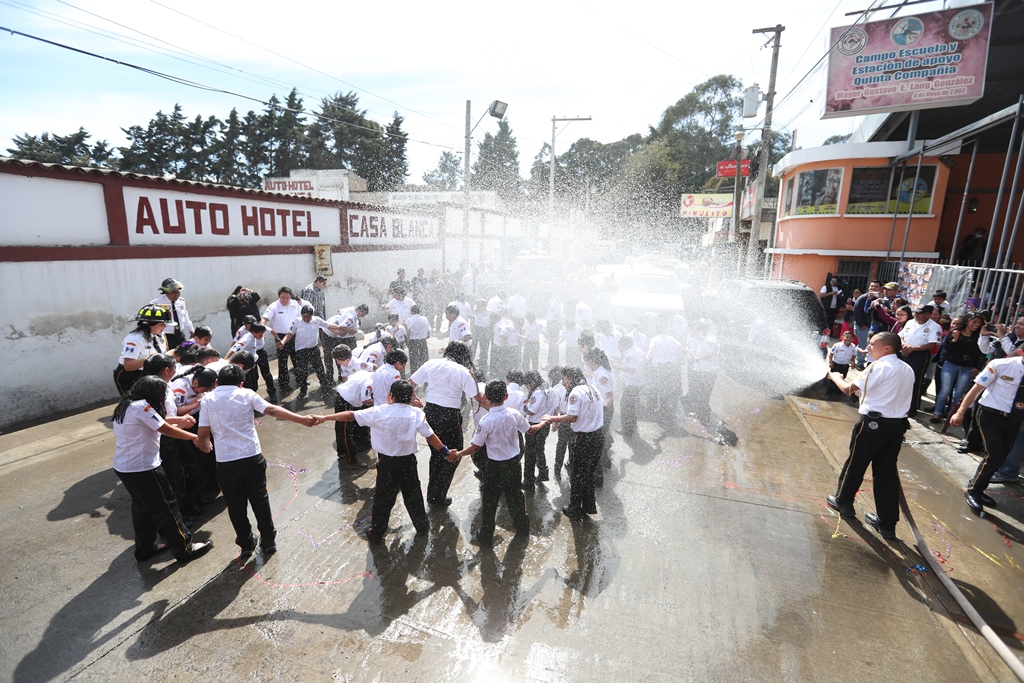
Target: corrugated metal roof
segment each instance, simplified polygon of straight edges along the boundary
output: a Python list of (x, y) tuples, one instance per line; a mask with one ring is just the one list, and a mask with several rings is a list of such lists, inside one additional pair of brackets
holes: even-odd
[(63, 171), (72, 174), (122, 178), (128, 180), (143, 180), (162, 183), (173, 186), (182, 187), (198, 187), (214, 189), (220, 189), (266, 197), (295, 197), (321, 204), (336, 204), (337, 200), (310, 197), (306, 196), (280, 192), (268, 192), (258, 189), (216, 183), (179, 179), (172, 176), (161, 176), (119, 171), (112, 169), (75, 166), (41, 162), (30, 160), (16, 159), (0, 156), (0, 167), (7, 166)]

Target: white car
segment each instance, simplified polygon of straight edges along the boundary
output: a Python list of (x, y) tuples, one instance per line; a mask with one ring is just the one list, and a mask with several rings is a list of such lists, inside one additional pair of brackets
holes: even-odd
[(609, 304), (609, 313), (612, 323), (628, 329), (640, 318), (649, 313), (656, 317), (682, 315), (685, 308), (681, 285), (675, 273), (664, 270), (646, 268), (622, 270), (616, 273), (619, 285)]

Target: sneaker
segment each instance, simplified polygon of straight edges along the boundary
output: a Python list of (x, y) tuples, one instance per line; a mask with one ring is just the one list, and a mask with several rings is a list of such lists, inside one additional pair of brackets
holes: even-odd
[(1019, 479), (1019, 475), (1007, 475), (1001, 474), (997, 472), (997, 473), (992, 476), (989, 483), (998, 484), (1005, 484), (1016, 483)]

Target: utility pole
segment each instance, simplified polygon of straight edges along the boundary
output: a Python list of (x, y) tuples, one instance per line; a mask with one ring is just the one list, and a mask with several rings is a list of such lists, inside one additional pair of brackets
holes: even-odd
[(761, 216), (763, 205), (766, 177), (769, 171), (769, 164), (772, 141), (772, 133), (771, 128), (776, 81), (781, 34), (786, 28), (779, 23), (775, 27), (756, 29), (751, 33), (774, 33), (772, 63), (768, 91), (766, 97), (766, 113), (759, 153), (759, 170), (755, 183), (755, 195), (746, 263), (746, 272), (748, 276), (754, 276), (757, 262), (756, 255), (759, 239)]
[(556, 159), (555, 150), (556, 128), (557, 122), (588, 121), (592, 120), (590, 117), (558, 118), (554, 116), (552, 118), (552, 132), (550, 169), (549, 212), (549, 221), (554, 222), (554, 207), (555, 177)]
[(471, 180), (470, 169), (471, 137), (472, 133), (471, 122), (471, 100), (466, 100), (466, 109), (464, 164), (463, 186), (464, 192), (463, 221), (463, 264), (468, 268), (470, 251), (469, 244), (470, 202)]

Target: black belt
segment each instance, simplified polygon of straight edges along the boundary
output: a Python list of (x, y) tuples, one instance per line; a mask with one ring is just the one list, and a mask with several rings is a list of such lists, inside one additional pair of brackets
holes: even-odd
[(377, 452), (378, 458), (382, 458), (389, 457), (394, 458), (415, 457), (416, 453), (400, 456), (393, 456), (378, 452), (378, 454)]
[(979, 404), (979, 409), (983, 411), (988, 412), (994, 413), (1004, 417), (1009, 417), (1011, 413), (1008, 411), (1003, 411), (993, 408)]
[(861, 421), (872, 420), (884, 422), (892, 422), (903, 421), (908, 419), (904, 417), (896, 418), (889, 418), (881, 416), (881, 414), (875, 411), (870, 411), (869, 413), (861, 415)]

